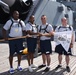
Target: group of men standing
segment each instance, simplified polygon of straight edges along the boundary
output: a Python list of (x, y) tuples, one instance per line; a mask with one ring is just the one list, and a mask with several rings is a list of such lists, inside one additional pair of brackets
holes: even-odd
[[(18, 11), (14, 11), (12, 14), (12, 18), (6, 22), (6, 23), (3, 28), (3, 35), (6, 41), (7, 40), (9, 39), (6, 36), (6, 31), (10, 29), (9, 36), (10, 38), (14, 38), (23, 36), (23, 34), (24, 32), (24, 35), (28, 35), (28, 33), (31, 37), (26, 38), (27, 42), (28, 54), (27, 56), (28, 60), (28, 66), (29, 64), (28, 70), (31, 72), (33, 72), (33, 68), (32, 70), (33, 66), (35, 68), (39, 68), (46, 67), (44, 71), (46, 72), (50, 70), (50, 66), (51, 60), (50, 54), (52, 53), (51, 41), (50, 43), (51, 39), (51, 37), (52, 35), (53, 37), (55, 32), (72, 31), (73, 31), (72, 25), (71, 27), (70, 25), (71, 29), (71, 30), (69, 29), (69, 25), (67, 24), (67, 20), (64, 16), (61, 20), (61, 24), (62, 23), (61, 27), (57, 27), (55, 31), (54, 33), (54, 31), (53, 28), (51, 24), (47, 23), (47, 19), (46, 15), (43, 15), (41, 16), (41, 20), (42, 24), (37, 27), (36, 26), (34, 22), (35, 20), (35, 16), (33, 15), (30, 16), (28, 24), (27, 22), (25, 26), (25, 23), (23, 21), (19, 19), (19, 13)], [(23, 40), (21, 39), (16, 39), (14, 40), (10, 40), (9, 43), (10, 52), (9, 55), (10, 71), (10, 73), (14, 73), (13, 65), (12, 61), (13, 63), (13, 56), (15, 52), (17, 52), (18, 60), (18, 64), (17, 69), (20, 71), (22, 71), (22, 68), (20, 64), (21, 60), (21, 57), (20, 50), (23, 50)], [(54, 69), (56, 70), (61, 67), (62, 56), (63, 52), (66, 57), (66, 68), (68, 72), (70, 72), (69, 63), (69, 56), (71, 53), (71, 49), (73, 45), (73, 40), (72, 38), (69, 48), (68, 52), (69, 50), (68, 54), (63, 47), (62, 46), (62, 45), (57, 43), (55, 50), (55, 53), (56, 51), (59, 55), (58, 54), (59, 65)], [(37, 41), (39, 41), (38, 45), (39, 45), (42, 55), (42, 59), (43, 63), (41, 65), (37, 66), (33, 64), (33, 57), (37, 43)]]

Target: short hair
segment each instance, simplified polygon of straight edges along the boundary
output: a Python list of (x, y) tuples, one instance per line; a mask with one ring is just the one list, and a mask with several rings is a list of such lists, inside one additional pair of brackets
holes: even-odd
[(13, 16), (13, 14), (17, 12), (19, 13), (19, 11), (15, 10), (14, 9), (11, 13), (12, 18)]
[(35, 15), (31, 15), (29, 18), (29, 19), (33, 17)]
[(45, 15), (40, 16), (43, 17), (47, 15)]
[(64, 19), (67, 20), (67, 19), (68, 18), (64, 17), (60, 19), (62, 20), (61, 21)]

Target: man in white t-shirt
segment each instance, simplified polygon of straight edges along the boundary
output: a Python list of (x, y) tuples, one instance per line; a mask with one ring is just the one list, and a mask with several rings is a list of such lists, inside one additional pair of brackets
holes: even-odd
[[(21, 20), (19, 18), (19, 12), (18, 11), (14, 11), (12, 14), (12, 18), (7, 21), (3, 28), (3, 36), (5, 40), (9, 40), (8, 39), (6, 36), (6, 31), (10, 30), (9, 33), (9, 37), (12, 38), (19, 37), (23, 36), (23, 32), (25, 32), (25, 23)], [(13, 72), (14, 74), (13, 63), (13, 56), (15, 52), (17, 52), (18, 62), (17, 70), (18, 69), (20, 71), (22, 71), (22, 69), (20, 65), (21, 59), (20, 49), (21, 50), (23, 50), (23, 40), (21, 39), (16, 39), (14, 40), (10, 40), (9, 42), (9, 46), (10, 50), (9, 53), (10, 51), (9, 56), (10, 70), (11, 75)]]
[[(69, 56), (71, 53), (71, 49), (73, 46), (73, 35), (71, 41), (70, 46), (68, 52), (65, 51), (65, 50), (59, 42), (56, 42), (55, 52), (59, 53), (58, 54), (58, 58), (59, 64), (55, 69), (56, 70), (59, 68), (61, 68), (62, 56), (63, 53), (66, 57), (65, 56), (66, 64), (66, 68), (67, 72), (70, 72), (69, 62), (70, 58), (69, 60)], [(57, 26), (57, 29), (56, 27), (55, 32), (60, 32), (69, 31), (73, 31), (73, 27), (68, 25), (67, 23), (67, 19), (65, 17), (61, 19), (62, 26), (61, 24), (61, 26)]]
[(40, 32), (40, 49), (42, 54), (43, 64), (39, 66), (39, 68), (46, 67), (44, 71), (46, 72), (50, 70), (50, 60), (51, 62), (50, 54), (52, 53), (51, 42), (51, 38), (53, 30), (53, 28), (51, 24), (49, 24), (46, 22), (47, 18), (45, 15), (42, 15), (41, 18), (42, 25), (38, 26), (38, 32)]
[(35, 19), (34, 15), (31, 15), (29, 19), (29, 21), (26, 25), (26, 30), (27, 34), (31, 35), (31, 37), (27, 38), (27, 42), (28, 54), (28, 63), (29, 67), (28, 68), (30, 72), (33, 72), (33, 68), (32, 70), (33, 66), (35, 68), (37, 68), (37, 66), (33, 64), (33, 58), (36, 47), (37, 43), (37, 35), (38, 35), (36, 26), (34, 22)]

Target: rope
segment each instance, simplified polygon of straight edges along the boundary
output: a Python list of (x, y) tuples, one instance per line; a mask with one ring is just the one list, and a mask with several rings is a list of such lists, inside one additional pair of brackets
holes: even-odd
[[(8, 38), (7, 42), (9, 40), (12, 40), (24, 38), (33, 37), (29, 35), (27, 35), (25, 36), (18, 37), (12, 38)], [(0, 42), (5, 41), (7, 41), (5, 39), (1, 39)]]

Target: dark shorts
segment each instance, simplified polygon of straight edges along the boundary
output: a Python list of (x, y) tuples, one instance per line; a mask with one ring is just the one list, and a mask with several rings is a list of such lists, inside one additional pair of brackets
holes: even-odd
[(63, 48), (61, 44), (57, 45), (55, 48), (55, 52), (58, 52), (56, 53), (63, 55), (61, 54), (67, 55), (71, 55), (71, 49), (70, 47), (67, 53), (64, 48)]
[(52, 49), (50, 40), (40, 40), (40, 49), (43, 55), (44, 54), (51, 54), (52, 53)]
[(15, 40), (10, 40), (9, 43), (10, 52), (10, 56), (14, 54), (16, 51), (18, 55), (19, 53), (20, 55), (20, 50), (23, 50), (23, 39), (17, 39)]
[(27, 38), (27, 44), (28, 52), (30, 52), (34, 53), (36, 48), (37, 42), (37, 38)]

